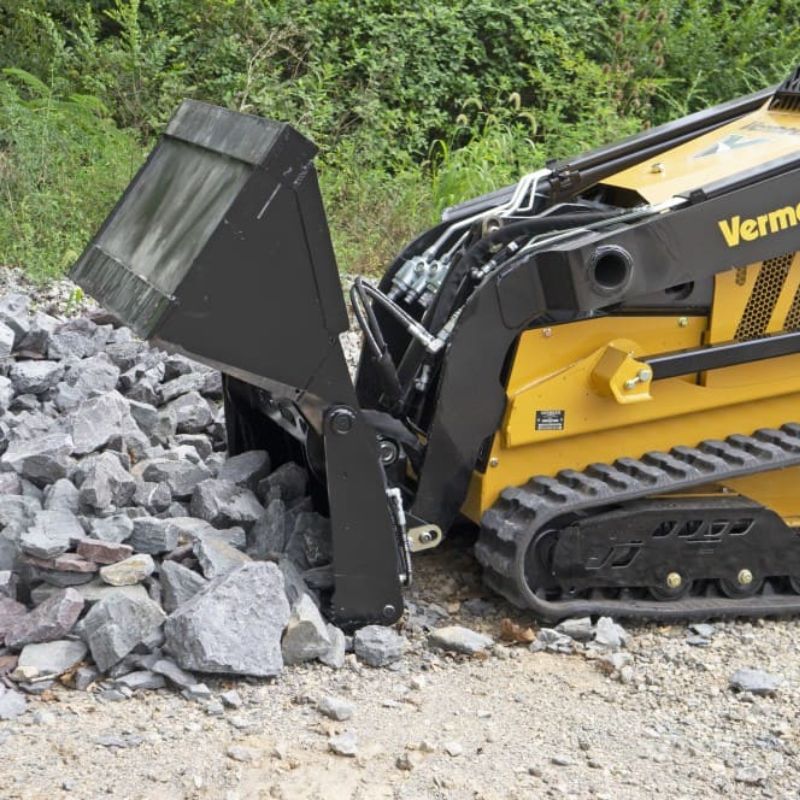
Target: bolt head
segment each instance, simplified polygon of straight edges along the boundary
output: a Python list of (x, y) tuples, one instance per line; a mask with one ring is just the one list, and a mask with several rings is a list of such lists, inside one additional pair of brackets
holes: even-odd
[(740, 585), (745, 586), (751, 584), (753, 581), (753, 575), (751, 571), (747, 569), (743, 569), (739, 571), (737, 576), (737, 580)]
[(356, 417), (352, 410), (345, 408), (334, 410), (330, 417), (330, 425), (332, 430), (338, 434), (345, 434), (350, 432), (354, 425)]
[(638, 377), (640, 381), (645, 382), (650, 380), (652, 376), (652, 370), (643, 368), (638, 373)]
[(384, 618), (388, 620), (393, 618), (396, 613), (396, 609), (394, 605), (390, 604), (386, 604), (382, 610), (382, 614)]
[(666, 578), (666, 584), (669, 589), (678, 589), (682, 585), (683, 581), (682, 577), (679, 573), (675, 572), (670, 572)]
[(499, 459), (495, 458), (491, 458), (489, 462), (490, 467), (496, 468), (499, 464)]
[(678, 326), (681, 327), (687, 327), (688, 325), (688, 318), (686, 317), (679, 317), (678, 320)]

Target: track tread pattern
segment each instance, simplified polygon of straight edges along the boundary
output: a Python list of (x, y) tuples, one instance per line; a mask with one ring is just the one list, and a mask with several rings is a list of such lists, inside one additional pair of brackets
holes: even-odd
[(475, 554), (483, 567), (486, 584), (518, 607), (531, 609), (543, 619), (554, 620), (581, 615), (607, 614), (622, 617), (670, 621), (703, 619), (711, 617), (780, 615), (800, 613), (800, 595), (781, 595), (767, 590), (760, 596), (738, 599), (693, 596), (671, 601), (633, 599), (622, 594), (619, 598), (597, 597), (594, 591), (588, 599), (548, 600), (528, 587), (525, 577), (524, 562), (529, 543), (537, 533), (554, 526), (565, 515), (660, 494), (685, 490), (742, 476), (800, 465), (800, 423), (790, 422), (777, 429), (760, 429), (749, 435), (733, 433), (724, 440), (707, 440), (694, 447), (676, 446), (667, 453), (656, 451), (647, 453), (640, 458), (621, 457), (612, 464), (595, 463), (583, 471), (565, 470), (553, 477), (536, 476), (522, 486), (507, 488), (483, 517)]

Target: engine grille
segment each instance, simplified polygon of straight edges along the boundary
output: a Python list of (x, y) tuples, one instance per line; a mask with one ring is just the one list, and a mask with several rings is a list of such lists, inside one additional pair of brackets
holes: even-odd
[[(736, 340), (745, 340), (761, 336), (765, 334), (794, 259), (794, 254), (791, 254), (764, 261), (754, 284), (753, 289), (736, 330), (735, 336)], [(792, 308), (797, 304), (800, 314), (800, 301), (796, 294)]]

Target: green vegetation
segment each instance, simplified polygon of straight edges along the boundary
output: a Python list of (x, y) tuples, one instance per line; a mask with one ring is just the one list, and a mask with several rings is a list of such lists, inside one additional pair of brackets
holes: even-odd
[(504, 184), (548, 159), (573, 153), (781, 79), (800, 58), (800, 0), (425, 0), (17, 0), (0, 5), (0, 264), (22, 265), (37, 279), (60, 273), (70, 264), (120, 192), (180, 100), (188, 96), (291, 122), (320, 146), (321, 177), (340, 263), (350, 271), (378, 270), (402, 244), (451, 203)]

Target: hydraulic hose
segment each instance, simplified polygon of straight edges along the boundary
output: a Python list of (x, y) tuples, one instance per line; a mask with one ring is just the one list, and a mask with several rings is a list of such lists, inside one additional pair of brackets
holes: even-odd
[(591, 211), (549, 216), (540, 216), (511, 223), (483, 237), (465, 252), (449, 271), (440, 288), (435, 302), (425, 323), (429, 331), (436, 333), (446, 321), (457, 298), (462, 284), (473, 268), (478, 267), (487, 260), (495, 247), (506, 245), (515, 240), (594, 223), (606, 221), (625, 214), (628, 210), (616, 210), (610, 211)]

